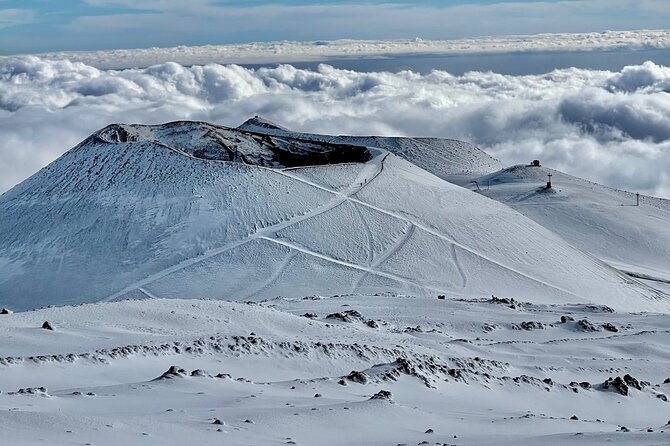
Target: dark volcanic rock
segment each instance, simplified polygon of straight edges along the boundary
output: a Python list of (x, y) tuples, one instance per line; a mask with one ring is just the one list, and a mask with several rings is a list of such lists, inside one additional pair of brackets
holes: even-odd
[(611, 377), (602, 384), (602, 388), (607, 390), (608, 389), (612, 389), (622, 395), (627, 396), (629, 392), (629, 388), (625, 381), (621, 377), (611, 378)]
[(512, 298), (499, 298), (493, 295), (492, 295), (490, 301), (489, 299), (489, 303), (509, 306), (509, 308), (516, 309), (519, 305), (520, 307), (519, 302)]
[(583, 320), (579, 320), (577, 324), (579, 328), (580, 328), (585, 331), (599, 331), (599, 328), (595, 326), (590, 322), (586, 319), (581, 319)]
[(344, 322), (353, 322), (357, 320), (362, 320), (364, 319), (363, 315), (359, 312), (355, 310), (345, 310), (347, 311), (332, 313), (327, 315), (325, 319), (333, 319), (340, 320)]
[(54, 328), (50, 322), (46, 321), (45, 321), (42, 326), (41, 328), (47, 330), (54, 331)]
[(525, 330), (527, 331), (539, 329), (544, 329), (545, 325), (544, 324), (540, 322), (530, 321), (525, 321), (520, 324), (515, 324), (511, 327), (516, 330)]
[(644, 382), (640, 382), (629, 374), (625, 374), (623, 379), (625, 383), (629, 386), (634, 388), (638, 390), (642, 390), (645, 386)]
[(610, 323), (601, 324), (603, 325), (601, 326), (607, 331), (613, 332), (617, 332), (619, 331), (617, 327)]
[(363, 372), (355, 371), (351, 371), (345, 378), (349, 380), (350, 381), (362, 384), (366, 384), (368, 381), (368, 376)]
[(186, 370), (173, 365), (165, 372), (159, 377), (155, 380), (160, 380), (177, 378), (186, 376)]
[(371, 400), (391, 400), (392, 398), (392, 394), (390, 391), (384, 390), (380, 390), (380, 391), (373, 395), (370, 399)]

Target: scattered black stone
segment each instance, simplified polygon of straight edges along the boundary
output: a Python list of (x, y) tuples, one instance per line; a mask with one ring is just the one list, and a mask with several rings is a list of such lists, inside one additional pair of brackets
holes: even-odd
[(445, 300), (446, 298), (446, 296), (444, 295), (439, 295), (437, 296), (438, 300)]
[(29, 387), (27, 388), (20, 388), (18, 391), (14, 392), (10, 392), (7, 394), (13, 395), (17, 394), (22, 395), (47, 395), (47, 391), (48, 392), (46, 387)]
[(254, 422), (252, 420), (248, 419), (247, 419), (243, 422), (249, 424), (254, 424)]
[(192, 371), (190, 375), (193, 377), (206, 377), (207, 375), (208, 374), (204, 371), (200, 369), (196, 369)]
[(627, 427), (623, 426), (621, 426), (619, 430), (619, 431), (624, 432), (630, 432), (630, 431)]
[(380, 391), (373, 395), (370, 399), (371, 400), (391, 400), (392, 398), (392, 394), (390, 391), (386, 390), (380, 390)]
[(344, 322), (353, 322), (357, 320), (365, 319), (362, 314), (356, 310), (345, 310), (347, 311), (332, 313), (327, 315), (325, 319), (335, 319), (340, 320)]
[(452, 368), (448, 370), (448, 374), (452, 377), (458, 379), (463, 379), (462, 371), (459, 369)]
[(621, 377), (611, 378), (611, 377), (602, 384), (602, 388), (606, 390), (608, 389), (612, 389), (616, 391), (623, 396), (627, 396), (629, 391), (628, 385), (626, 383)]
[(544, 329), (545, 327), (546, 326), (542, 323), (533, 321), (525, 321), (520, 324), (513, 324), (512, 328), (516, 330), (524, 330), (528, 331), (538, 329)]
[(599, 331), (599, 328), (595, 326), (590, 322), (586, 319), (582, 319), (577, 322), (578, 327), (579, 327), (585, 331)]
[(646, 385), (644, 382), (640, 382), (629, 374), (626, 374), (623, 379), (625, 383), (629, 386), (634, 388), (638, 390), (642, 390), (645, 386)]
[(416, 327), (406, 327), (403, 331), (406, 333), (419, 333), (424, 332), (418, 324)]
[(343, 386), (347, 386), (347, 383), (345, 379), (343, 378), (341, 378), (338, 382), (338, 384)]
[(591, 383), (587, 381), (584, 381), (579, 383), (580, 387), (581, 387), (586, 390), (588, 390), (592, 388)]
[(307, 312), (303, 314), (302, 317), (313, 319), (318, 318), (318, 314), (309, 312)]
[(589, 304), (591, 305), (585, 305), (584, 310), (593, 313), (613, 313), (616, 311), (610, 307), (603, 305), (595, 305)]
[(229, 374), (225, 373), (217, 373), (219, 374), (215, 375), (215, 378), (224, 379), (230, 379), (233, 377)]
[(670, 378), (666, 378), (663, 383), (664, 384), (670, 384)]
[(173, 365), (167, 371), (163, 373), (160, 377), (156, 378), (158, 380), (171, 379), (175, 378), (184, 377), (186, 376), (186, 370)]
[(570, 417), (570, 420), (579, 420), (579, 418), (575, 415), (574, 415)]
[(543, 382), (548, 385), (553, 385), (553, 380), (550, 378), (546, 378), (542, 380), (544, 381)]
[(54, 326), (53, 328), (52, 324), (47, 321), (45, 321), (42, 326), (41, 328), (47, 330), (54, 331)]
[(570, 321), (574, 321), (574, 318), (570, 316), (563, 315), (562, 317), (561, 315), (560, 321), (563, 325), (564, 324)]
[(509, 308), (515, 309), (520, 306), (519, 302), (512, 298), (499, 298), (493, 295), (492, 295), (490, 301), (489, 299), (489, 303), (494, 304), (505, 305), (509, 306)]
[(368, 320), (365, 322), (368, 327), (373, 328), (379, 328), (379, 326), (377, 322), (373, 320)]
[(219, 419), (217, 418), (216, 417), (212, 423), (214, 425), (221, 425), (225, 424)]
[(96, 396), (96, 394), (92, 392), (87, 392), (86, 395), (89, 396)]
[(314, 396), (314, 398), (319, 398), (323, 396), (319, 393), (316, 393)]
[(664, 394), (657, 394), (657, 398), (658, 398), (665, 402), (668, 402), (668, 397)]
[(0, 308), (0, 315), (7, 315), (12, 314), (12, 311), (6, 308), (2, 308), (1, 310)]
[(601, 324), (603, 325), (601, 326), (607, 331), (613, 332), (617, 332), (619, 331), (617, 327), (610, 323)]
[(347, 380), (354, 382), (362, 384), (366, 384), (368, 381), (368, 376), (363, 372), (355, 371), (351, 371), (346, 377)]
[(424, 432), (427, 434), (433, 434), (434, 432), (435, 431), (431, 428), (428, 429)]

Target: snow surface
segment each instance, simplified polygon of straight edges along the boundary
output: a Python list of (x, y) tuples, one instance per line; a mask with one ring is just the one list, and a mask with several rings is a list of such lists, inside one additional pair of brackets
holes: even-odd
[[(307, 140), (301, 135), (270, 136), (198, 123), (172, 123), (161, 126), (112, 126), (102, 130), (29, 179), (0, 197), (0, 260), (6, 266), (0, 272), (0, 304), (19, 311), (55, 303), (59, 305), (143, 297), (257, 300), (279, 296), (296, 297), (312, 294), (372, 293), (382, 292), (479, 297), (494, 294), (545, 303), (592, 302), (627, 311), (668, 311), (668, 295), (625, 275), (566, 243), (563, 239), (506, 206), (449, 183), (386, 150)], [(273, 157), (275, 147), (288, 147), (296, 156), (314, 159), (314, 150), (331, 151), (349, 147), (354, 160), (362, 153), (372, 156), (370, 161), (346, 164), (347, 175), (340, 175), (344, 166), (325, 165), (286, 169)], [(445, 149), (457, 160), (479, 153), (466, 145), (435, 144), (438, 150)], [(400, 151), (401, 155), (422, 165), (435, 150)], [(459, 163), (441, 167), (445, 172), (462, 170)], [(481, 156), (467, 162), (476, 166)]]
[[(608, 187), (551, 169), (526, 165), (516, 165), (481, 176), (475, 174), (479, 171), (489, 171), (501, 163), (475, 147), (460, 141), (433, 139), (431, 144), (420, 145), (427, 138), (360, 137), (319, 135), (300, 133), (300, 138), (345, 143), (361, 143), (390, 150), (431, 173), (452, 183), (467, 187), (480, 194), (505, 204), (562, 237), (574, 246), (595, 256), (619, 270), (666, 294), (670, 291), (670, 200), (640, 195), (642, 206), (638, 208), (635, 194)], [(239, 128), (275, 135), (287, 135), (293, 132), (257, 116), (242, 124)], [(551, 173), (554, 186), (550, 191), (545, 188)]]
[[(543, 305), (497, 300), (448, 300), (387, 294), (278, 299), (259, 304), (195, 300), (143, 300), (54, 308), (0, 316), (0, 422), (3, 445), (55, 444), (136, 445), (274, 444), (323, 445), (455, 444), (462, 445), (607, 444), (658, 445), (667, 443), (670, 413), (667, 400), (670, 356), (670, 320), (667, 315), (614, 313), (606, 307), (579, 305)], [(629, 374), (640, 386), (627, 385), (627, 395), (602, 385), (606, 380)], [(390, 399), (370, 399), (382, 389), (391, 392)], [(160, 378), (173, 364), (184, 371)], [(46, 319), (56, 328), (53, 332), (39, 328)]]
[(392, 55), (427, 54), (441, 54), (445, 55), (529, 51), (585, 51), (627, 49), (670, 48), (670, 30), (634, 30), (630, 31), (612, 31), (585, 33), (549, 33), (533, 35), (486, 37), (452, 40), (401, 39), (397, 40), (340, 40), (305, 42), (295, 41), (261, 42), (225, 45), (181, 46), (170, 48), (123, 49), (93, 51), (45, 53), (38, 55), (43, 58), (57, 60), (67, 59), (74, 62), (82, 62), (100, 69), (118, 69), (144, 67), (166, 62), (175, 62), (185, 65), (216, 63), (263, 63), (326, 60), (339, 57), (380, 57)]
[[(452, 140), (333, 136), (293, 133), (257, 116), (236, 130), (200, 122), (179, 122), (156, 126), (116, 124), (106, 127), (0, 198), (0, 305), (19, 312), (0, 311), (0, 444), (180, 445), (185, 444), (409, 445), (666, 444), (670, 427), (670, 354), (668, 201), (646, 197), (635, 207), (632, 195), (539, 167), (517, 166), (507, 168), (472, 145)], [(553, 173), (554, 189), (543, 190), (546, 173)]]
[[(478, 179), (481, 195), (500, 201), (556, 233), (572, 244), (592, 254), (611, 265), (638, 277), (649, 279), (661, 288), (670, 281), (670, 201), (642, 195), (638, 207), (635, 194), (610, 188), (546, 168), (520, 165), (511, 167)], [(552, 174), (552, 190), (546, 190), (547, 174)]]

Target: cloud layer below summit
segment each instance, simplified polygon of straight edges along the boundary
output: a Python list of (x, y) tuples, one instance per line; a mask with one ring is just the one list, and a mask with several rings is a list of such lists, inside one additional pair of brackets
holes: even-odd
[(98, 129), (112, 122), (158, 123), (171, 120), (194, 119), (235, 126), (256, 113), (294, 130), (326, 133), (435, 136), (469, 140), (510, 165), (539, 157), (545, 165), (619, 188), (670, 197), (670, 69), (650, 62), (615, 72), (575, 69), (557, 70), (544, 75), (517, 76), (472, 72), (457, 77), (438, 70), (424, 75), (412, 72), (388, 73), (366, 73), (335, 69), (325, 64), (313, 71), (294, 68), (290, 65), (252, 70), (233, 65), (184, 66), (168, 62), (143, 69), (101, 70), (80, 62), (58, 61), (29, 56), (2, 59), (0, 67), (0, 192), (9, 189)]

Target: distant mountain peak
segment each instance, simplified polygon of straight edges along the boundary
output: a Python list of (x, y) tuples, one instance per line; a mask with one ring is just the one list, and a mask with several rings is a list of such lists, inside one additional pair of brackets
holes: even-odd
[(237, 129), (253, 131), (254, 129), (277, 130), (285, 131), (289, 131), (289, 130), (257, 115), (247, 120), (242, 124)]

